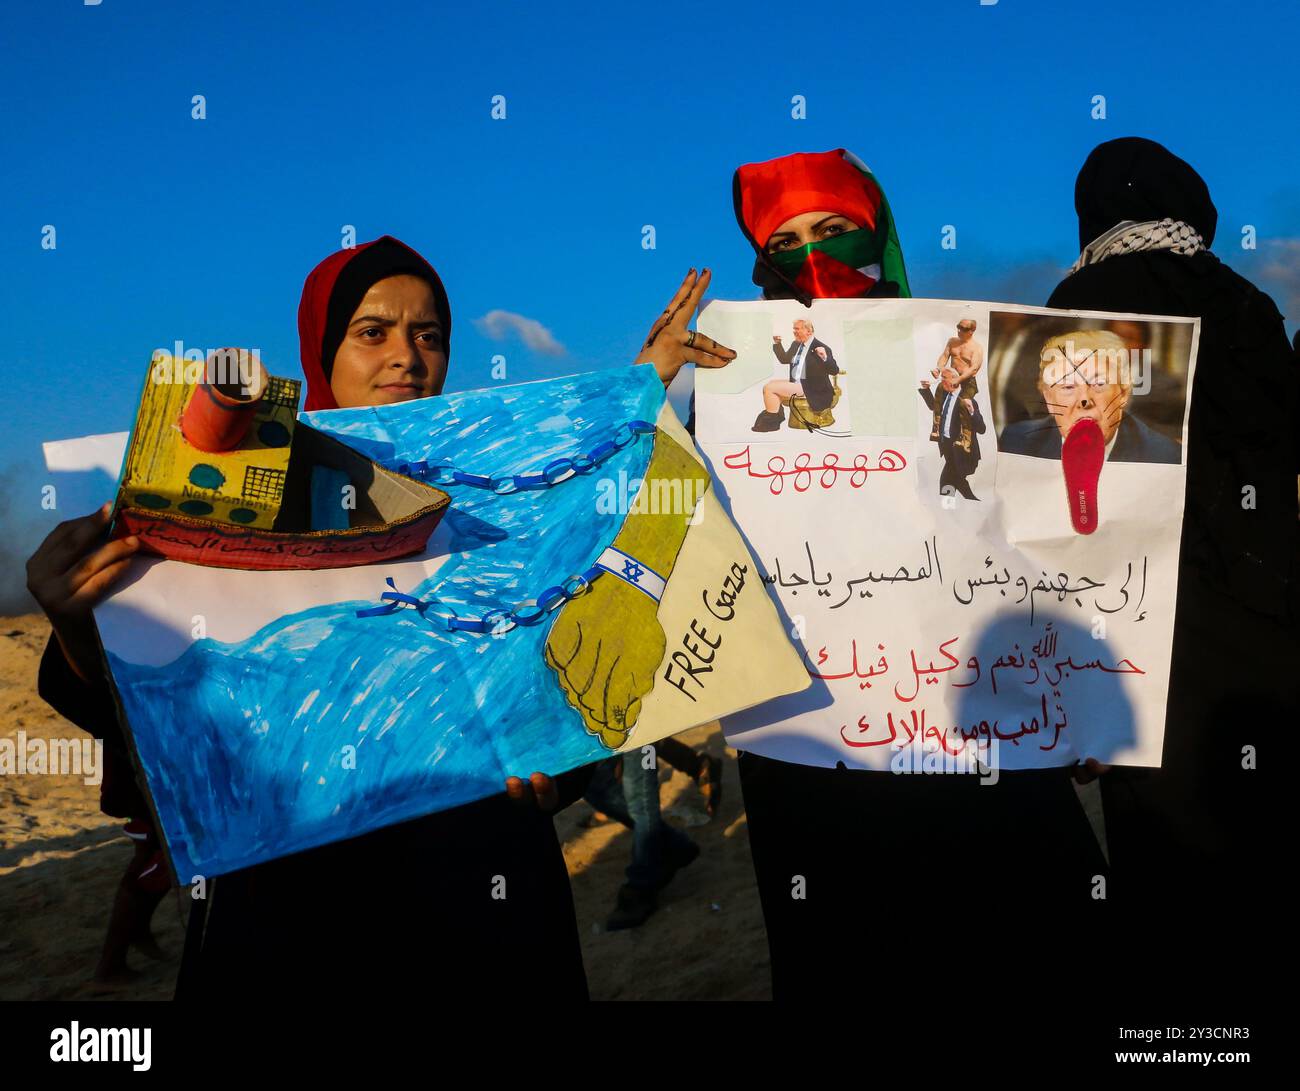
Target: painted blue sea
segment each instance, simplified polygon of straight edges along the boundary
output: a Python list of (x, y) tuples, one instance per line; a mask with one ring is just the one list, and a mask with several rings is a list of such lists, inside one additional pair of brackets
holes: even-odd
[[(377, 574), (373, 600), (324, 605), (280, 618), (238, 644), (201, 639), (170, 665), (134, 666), (110, 654), (110, 663), (179, 879), (212, 876), (501, 792), (505, 776), (564, 771), (608, 754), (568, 706), (541, 654), (550, 621), (495, 637), (442, 631), (406, 608), (388, 616), (356, 617), (387, 589)], [(453, 458), (458, 467), (472, 473), (536, 472), (553, 459), (586, 453), (631, 419), (655, 421), (665, 395), (652, 367), (643, 366), (427, 399), (395, 406), (305, 414), (303, 419), (381, 462)], [(544, 489), (501, 496), (465, 485), (449, 486), (453, 507), (445, 518), (453, 553), (432, 579), (402, 592), (438, 598), (473, 616), (525, 600), (587, 567), (615, 537), (622, 517), (596, 514), (599, 479), (643, 476), (653, 441), (646, 435), (609, 458), (596, 472)]]

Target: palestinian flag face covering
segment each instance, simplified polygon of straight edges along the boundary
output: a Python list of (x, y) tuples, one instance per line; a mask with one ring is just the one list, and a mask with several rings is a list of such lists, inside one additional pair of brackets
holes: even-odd
[[(882, 190), (868, 168), (843, 149), (822, 153), (800, 153), (737, 169), (734, 187), (737, 219), (758, 256), (753, 277), (767, 298), (797, 297), (806, 303), (816, 298), (849, 298), (877, 294), (877, 285), (897, 285), (886, 294), (910, 297), (910, 291), (893, 218)], [(768, 254), (765, 246), (775, 231), (792, 218), (812, 211), (845, 216), (860, 228), (788, 250)]]

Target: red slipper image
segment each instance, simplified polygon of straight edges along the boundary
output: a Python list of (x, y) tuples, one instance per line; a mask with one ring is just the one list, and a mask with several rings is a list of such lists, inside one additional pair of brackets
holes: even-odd
[(1104, 460), (1105, 442), (1101, 429), (1094, 420), (1085, 418), (1077, 422), (1070, 430), (1062, 445), (1062, 465), (1065, 479), (1070, 516), (1074, 530), (1081, 534), (1091, 534), (1098, 526), (1098, 481)]

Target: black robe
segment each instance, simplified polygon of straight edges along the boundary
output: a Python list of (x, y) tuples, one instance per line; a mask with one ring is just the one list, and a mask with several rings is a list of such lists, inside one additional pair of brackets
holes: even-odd
[[(1131, 950), (1168, 989), (1185, 986), (1231, 999), (1235, 974), (1249, 972), (1251, 936), (1265, 943), (1273, 936), (1264, 921), (1277, 907), (1276, 789), (1270, 779), (1288, 763), (1281, 739), (1298, 720), (1292, 675), (1297, 661), (1297, 437), (1300, 420), (1300, 374), (1274, 301), (1206, 251), (1184, 257), (1165, 250), (1110, 257), (1067, 276), (1046, 302), (1051, 307), (1200, 317), (1202, 321), (1190, 416), (1186, 504), (1163, 760), (1160, 770), (1114, 769), (1101, 778), (1112, 869), (1110, 893), (1116, 928), (1112, 951)], [(1121, 220), (1181, 219), (1212, 241), (1217, 215), (1204, 183), (1190, 166), (1152, 142), (1127, 139), (1100, 145), (1082, 169), (1076, 193), (1082, 247)]]
[[(1105, 906), (1093, 896), (1108, 867), (1066, 769), (1002, 773), (996, 784), (982, 784), (972, 774), (911, 775), (797, 765), (741, 751), (738, 763), (757, 883), (768, 936), (774, 1000), (823, 1001), (850, 993), (857, 998), (850, 1017), (869, 1028), (910, 1025), (979, 1026), (981, 1006), (997, 1009), (1004, 987), (1017, 994), (1016, 1004), (1031, 1008), (1072, 1005), (1062, 964), (1067, 945), (1083, 941)], [(803, 298), (756, 245), (755, 281), (769, 298)], [(879, 280), (867, 297), (898, 298), (899, 285)], [(687, 429), (694, 432), (694, 397)]]
[(1072, 1000), (1063, 962), (1075, 945), (1086, 945), (1105, 906), (1093, 896), (1106, 875), (1106, 863), (1066, 770), (1002, 772), (994, 785), (967, 774), (915, 774), (807, 767), (741, 752), (739, 766), (754, 863), (769, 941), (775, 1000), (816, 1001), (856, 993), (862, 1019), (893, 1028), (933, 1018), (941, 1025), (970, 1013), (972, 1029), (1004, 1007), (1003, 992), (1022, 994), (1016, 1006), (1062, 1008)]
[[(586, 1000), (587, 988), (567, 870), (551, 817), (532, 806), (517, 806), (503, 794), (226, 875), (208, 884), (208, 900), (192, 907), (177, 988), (177, 999), (330, 999), (354, 1002), (407, 996), (412, 989), (448, 999), (500, 999), (538, 982), (546, 983), (548, 1000)], [(37, 690), (58, 713), (126, 755), (106, 679), (89, 686), (74, 674), (53, 638), (42, 661)], [(563, 805), (580, 797), (591, 770), (581, 769), (557, 778)], [(118, 808), (123, 815), (148, 816), (139, 789)], [(130, 797), (132, 784), (117, 793)]]

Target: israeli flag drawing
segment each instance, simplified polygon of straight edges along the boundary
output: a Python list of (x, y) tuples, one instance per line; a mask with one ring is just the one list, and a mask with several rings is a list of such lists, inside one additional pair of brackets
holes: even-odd
[(606, 548), (596, 560), (595, 566), (641, 590), (655, 601), (660, 602), (666, 586), (665, 578), (638, 560), (611, 545)]

